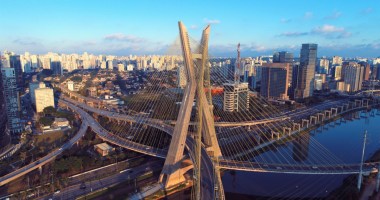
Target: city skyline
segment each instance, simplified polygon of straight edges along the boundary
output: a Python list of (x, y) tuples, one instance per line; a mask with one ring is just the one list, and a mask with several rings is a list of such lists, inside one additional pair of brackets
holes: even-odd
[[(0, 17), (7, 19), (12, 16), (11, 20), (4, 20), (3, 27), (9, 27), (0, 33), (0, 49), (21, 53), (28, 51), (34, 54), (43, 54), (48, 52), (67, 53), (78, 53), (87, 52), (97, 54), (106, 54), (121, 55), (168, 54), (168, 49), (176, 40), (178, 36), (175, 32), (177, 20), (182, 20), (189, 28), (190, 35), (198, 35), (204, 26), (211, 24), (213, 29), (210, 39), (210, 56), (234, 57), (236, 53), (236, 43), (241, 42), (242, 56), (270, 55), (275, 51), (285, 50), (293, 53), (298, 58), (301, 43), (318, 43), (320, 52), (318, 56), (329, 56), (338, 55), (346, 57), (378, 57), (380, 48), (380, 30), (374, 25), (380, 20), (380, 14), (376, 9), (380, 4), (379, 2), (369, 1), (359, 5), (353, 1), (323, 3), (319, 2), (300, 2), (296, 1), (276, 2), (276, 6), (271, 6), (262, 2), (233, 2), (226, 4), (217, 4), (211, 1), (201, 2), (202, 9), (197, 8), (198, 3), (190, 2), (170, 2), (166, 3), (146, 1), (132, 2), (113, 1), (107, 4), (103, 1), (77, 2), (69, 0), (61, 2), (36, 1), (32, 2), (20, 0), (16, 1), (1, 1), (2, 9)], [(13, 15), (14, 9), (24, 11)], [(177, 9), (186, 7), (187, 9)]]

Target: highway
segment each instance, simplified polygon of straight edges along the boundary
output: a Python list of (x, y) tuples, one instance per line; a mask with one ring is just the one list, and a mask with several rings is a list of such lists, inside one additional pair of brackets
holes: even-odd
[(100, 189), (113, 186), (122, 182), (130, 180), (133, 184), (134, 179), (143, 174), (152, 170), (156, 171), (162, 169), (162, 162), (158, 161), (154, 161), (152, 162), (148, 162), (141, 165), (140, 166), (119, 171), (119, 172), (107, 177), (100, 179), (92, 181), (85, 181), (86, 189), (80, 189), (82, 182), (62, 189), (59, 193), (55, 194), (51, 194), (38, 199), (75, 199), (79, 197)]
[[(230, 169), (242, 171), (259, 172), (279, 173), (294, 174), (358, 174), (360, 171), (360, 164), (347, 164), (315, 165), (294, 165), (266, 163), (260, 163), (244, 161), (220, 160), (220, 167), (226, 169)], [(373, 173), (378, 172), (378, 167), (379, 163), (378, 162), (374, 163), (363, 163), (363, 173)]]
[(68, 149), (74, 144), (82, 137), (83, 137), (86, 132), (88, 125), (86, 122), (82, 122), (81, 126), (79, 130), (73, 138), (72, 138), (58, 149), (57, 149), (53, 151), (47, 155), (27, 165), (8, 174), (2, 177), (0, 177), (0, 186), (2, 186), (10, 182), (11, 181), (16, 179), (40, 167), (53, 160), (57, 156), (67, 149)]
[[(82, 120), (86, 121), (91, 127), (93, 131), (97, 133), (101, 137), (105, 140), (115, 145), (124, 147), (125, 148), (138, 151), (138, 152), (157, 157), (164, 158), (167, 156), (164, 154), (164, 150), (154, 149), (154, 148), (139, 144), (133, 142), (116, 136), (102, 128), (97, 121), (86, 112), (74, 105), (69, 102), (62, 100), (59, 101), (64, 104), (65, 104), (75, 111), (81, 115)], [(201, 170), (202, 176), (202, 197), (205, 197), (205, 199), (213, 199), (214, 191), (214, 176), (213, 163), (208, 155), (206, 150), (202, 146), (202, 162), (201, 164), (203, 169)], [(170, 135), (174, 134), (173, 133), (173, 127), (164, 123), (160, 124), (156, 122), (150, 122), (146, 120), (141, 119), (137, 122), (151, 126), (166, 132)], [(185, 146), (189, 153), (189, 155), (194, 163), (194, 156), (193, 151), (195, 148), (195, 142), (192, 137), (188, 136), (186, 138)], [(108, 113), (113, 116), (118, 114), (112, 112), (104, 111), (103, 110), (102, 114), (107, 116)]]

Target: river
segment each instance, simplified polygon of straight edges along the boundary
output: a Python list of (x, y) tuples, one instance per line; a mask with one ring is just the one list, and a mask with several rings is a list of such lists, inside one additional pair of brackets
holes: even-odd
[[(353, 120), (345, 120), (345, 122), (339, 123), (342, 120), (338, 120), (305, 134), (301, 135), (296, 139), (276, 148), (277, 150), (268, 151), (255, 157), (253, 161), (264, 162), (282, 163), (287, 162), (291, 164), (312, 164), (310, 165), (345, 163), (343, 164), (360, 163), (363, 145), (364, 133), (367, 129), (367, 138), (365, 154), (365, 159), (370, 158), (380, 147), (380, 115), (376, 115), (375, 110), (372, 111), (374, 115), (366, 117), (365, 111), (356, 113), (356, 118), (354, 113), (348, 114), (344, 118)], [(333, 190), (339, 187), (348, 175), (301, 175), (289, 174), (267, 173), (259, 173), (239, 171), (226, 171), (223, 176), (223, 182), (225, 193), (244, 194), (255, 196), (266, 196), (282, 198), (312, 198), (325, 197)]]

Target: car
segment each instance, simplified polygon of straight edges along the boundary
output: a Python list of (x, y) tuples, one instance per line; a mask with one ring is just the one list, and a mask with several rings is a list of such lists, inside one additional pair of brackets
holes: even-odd
[(312, 166), (313, 169), (318, 169), (318, 167), (316, 166)]
[(80, 184), (80, 189), (86, 189), (86, 186), (84, 182), (82, 182), (81, 186)]
[(279, 167), (276, 167), (277, 170), (281, 170), (283, 168)]
[(54, 193), (55, 194), (59, 194), (60, 192), (60, 190), (56, 190)]

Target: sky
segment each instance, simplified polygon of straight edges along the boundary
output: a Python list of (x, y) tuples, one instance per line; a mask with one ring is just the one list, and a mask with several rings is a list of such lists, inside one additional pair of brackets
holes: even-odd
[(236, 56), (236, 45), (241, 42), (242, 56), (248, 56), (271, 55), (275, 51), (285, 50), (293, 53), (297, 58), (302, 43), (318, 43), (318, 56), (330, 56), (337, 55), (347, 57), (380, 57), (380, 0), (343, 0), (339, 1), (323, 0), (314, 1), (310, 0), (273, 0), (269, 1), (259, 0), (171, 0), (63, 0), (0, 0), (0, 50), (7, 50), (22, 53), (26, 51), (37, 54), (41, 54), (49, 52), (64, 53), (80, 53), (87, 52), (96, 54), (117, 55), (172, 54), (177, 48), (179, 35), (177, 22), (182, 21), (187, 27), (190, 37), (195, 40), (199, 40), (203, 28), (208, 24), (212, 25), (209, 46), (210, 56)]

